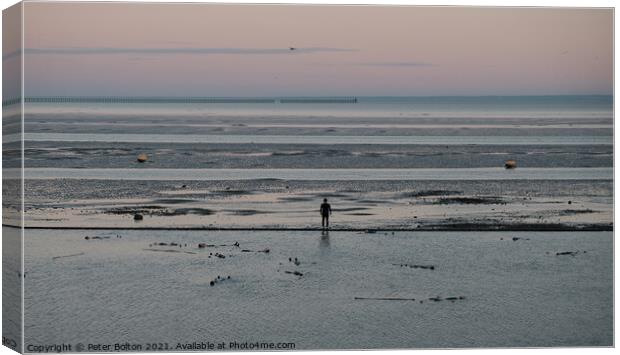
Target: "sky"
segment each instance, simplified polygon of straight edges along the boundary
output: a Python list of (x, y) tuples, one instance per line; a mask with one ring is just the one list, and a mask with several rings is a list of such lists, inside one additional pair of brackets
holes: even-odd
[[(375, 96), (490, 95), (612, 94), (613, 89), (613, 11), (609, 9), (370, 6), (176, 4), (89, 3), (24, 3), (25, 96), (97, 95), (168, 96)], [(3, 56), (5, 62), (19, 60), (5, 46)]]

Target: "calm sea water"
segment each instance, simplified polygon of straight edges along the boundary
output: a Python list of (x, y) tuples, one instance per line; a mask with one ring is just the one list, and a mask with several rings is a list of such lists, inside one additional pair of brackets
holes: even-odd
[[(202, 181), (261, 180), (268, 179), (326, 181), (371, 180), (415, 180), (419, 181), (428, 180), (581, 180), (613, 180), (613, 168), (522, 168), (514, 170), (508, 170), (503, 168), (451, 169), (340, 169), (164, 169), (96, 169), (28, 168), (23, 172), (26, 179), (61, 179), (65, 178), (99, 180), (168, 180), (185, 181), (189, 180)], [(18, 177), (21, 171), (17, 169), (7, 170), (7, 176)]]
[[(522, 137), (484, 136), (339, 136), (329, 135), (325, 136), (303, 135), (224, 135), (136, 134), (110, 133), (106, 134), (86, 133), (82, 134), (62, 133), (25, 133), (24, 140), (31, 142), (35, 141), (50, 142), (99, 142), (122, 143), (147, 143), (151, 142), (162, 143), (245, 144), (290, 144), (341, 145), (363, 144), (382, 145), (611, 145), (614, 137), (608, 136), (526, 136)], [(20, 134), (8, 137), (10, 141), (22, 139)]]
[[(338, 232), (256, 232), (252, 233), (183, 231), (55, 231), (37, 230), (28, 232), (26, 243), (25, 315), (27, 344), (66, 343), (165, 343), (174, 350), (178, 343), (207, 342), (295, 342), (297, 349), (376, 348), (610, 346), (613, 342), (613, 306), (612, 233), (574, 233), (526, 232), (517, 233), (443, 232), (428, 233), (398, 232), (393, 235)], [(416, 299), (403, 301), (377, 300), (356, 300), (355, 297)], [(399, 266), (403, 264), (434, 265), (434, 270)], [(161, 242), (180, 242), (184, 247), (152, 246)], [(84, 240), (85, 235), (110, 236), (110, 240)], [(200, 250), (197, 243), (228, 244)], [(576, 256), (556, 256), (556, 252), (579, 251)], [(262, 250), (269, 247), (270, 253), (241, 252), (241, 249)], [(16, 277), (14, 271), (3, 269), (4, 277)], [(227, 280), (209, 286), (219, 275)], [(225, 259), (208, 256), (216, 252), (225, 255)], [(240, 242), (240, 248), (229, 246), (236, 241)], [(298, 265), (288, 261), (297, 257)], [(299, 277), (286, 271), (303, 273)]]
[[(27, 103), (25, 110), (25, 167), (38, 168), (119, 169), (136, 168), (135, 156), (145, 152), (150, 158), (148, 168), (202, 169), (257, 168), (279, 169), (296, 168), (301, 160), (314, 169), (341, 167), (351, 169), (395, 168), (501, 168), (505, 159), (516, 159), (521, 168), (611, 168), (613, 158), (613, 125), (612, 98), (608, 96), (548, 96), (544, 97), (360, 97), (356, 103), (298, 103), (172, 104), (167, 102), (143, 104), (121, 103)], [(7, 135), (4, 144), (18, 144), (21, 135)], [(11, 167), (12, 162), (5, 159), (5, 166)]]
[(291, 104), (265, 103), (256, 104), (250, 103), (221, 103), (205, 104), (195, 103), (171, 104), (162, 99), (161, 103), (138, 104), (122, 103), (27, 103), (26, 113), (49, 114), (58, 113), (129, 114), (184, 115), (261, 116), (296, 116), (361, 117), (383, 117), (396, 116), (419, 117), (498, 117), (507, 118), (512, 117), (537, 119), (542, 118), (610, 118), (614, 99), (610, 96), (487, 96), (485, 97), (359, 97), (357, 103), (339, 103), (333, 104), (317, 103), (295, 103)]

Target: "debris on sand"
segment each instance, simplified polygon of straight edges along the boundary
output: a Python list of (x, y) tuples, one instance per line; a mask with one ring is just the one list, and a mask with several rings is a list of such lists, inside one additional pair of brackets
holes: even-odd
[(403, 194), (404, 197), (426, 197), (435, 196), (456, 195), (464, 193), (462, 191), (448, 190), (425, 190), (423, 191), (419, 191), (407, 193)]
[(513, 236), (512, 241), (525, 240), (530, 240), (529, 238), (519, 237), (514, 237)]
[(52, 257), (53, 261), (54, 260), (62, 258), (66, 258), (71, 257), (84, 255), (84, 253), (82, 252), (80, 253), (67, 255), (59, 256)]
[(508, 169), (515, 169), (517, 166), (517, 164), (515, 160), (510, 159), (505, 161), (505, 168)]
[[(414, 301), (417, 299), (413, 298), (390, 297), (354, 297), (355, 300), (363, 300), (396, 301)], [(463, 296), (455, 296), (443, 298), (439, 296), (435, 297), (431, 297), (427, 299), (428, 301), (439, 302), (446, 300), (449, 301), (454, 302), (458, 300), (463, 300), (466, 298)], [(420, 300), (419, 303), (422, 304), (424, 300)]]
[(139, 163), (143, 163), (147, 161), (148, 160), (148, 156), (146, 154), (142, 153), (138, 155), (137, 160)]
[(241, 252), (247, 252), (264, 253), (269, 253), (270, 251), (270, 249), (266, 248), (267, 249), (259, 250), (254, 251), (256, 250), (244, 249), (242, 249)]
[(219, 275), (211, 281), (210, 282), (210, 286), (214, 286), (216, 283), (225, 281), (226, 280), (230, 280), (231, 278), (231, 276), (230, 275), (225, 278), (226, 277), (220, 277)]
[(239, 247), (239, 244), (240, 243), (236, 242), (232, 244), (222, 244), (218, 245), (214, 244), (200, 243), (198, 244), (198, 248), (208, 248), (227, 247)]
[(287, 274), (292, 274), (300, 277), (304, 276), (302, 275), (304, 274), (298, 271), (283, 271)]
[(595, 213), (598, 212), (590, 209), (565, 209), (567, 210), (562, 210), (558, 211), (558, 215), (561, 216), (570, 216), (582, 214), (583, 214)]
[(447, 297), (443, 299), (439, 296), (435, 297), (432, 297), (428, 299), (428, 300), (436, 302), (440, 302), (444, 300), (454, 302), (458, 300), (463, 300), (466, 298), (463, 296), (457, 296)]
[[(150, 246), (148, 247), (157, 246), (169, 246), (182, 248), (183, 247), (182, 243), (178, 242), (156, 242), (148, 245)], [(187, 246), (187, 244), (184, 245)]]
[(434, 265), (425, 265), (407, 264), (395, 264), (393, 263), (392, 265), (403, 267), (416, 268), (427, 269), (432, 270), (436, 269)]
[(195, 252), (187, 251), (182, 251), (174, 249), (159, 249), (145, 248), (144, 251), (162, 252), (173, 253), (181, 253), (192, 254), (196, 254)]
[(88, 240), (97, 240), (110, 239), (110, 237), (108, 236), (93, 236), (91, 237), (87, 236), (83, 239)]
[(293, 258), (289, 257), (288, 260), (288, 261), (293, 263), (297, 266), (299, 266), (301, 263), (298, 259), (297, 257)]
[(218, 247), (214, 244), (200, 243), (198, 245), (199, 248), (207, 248), (207, 247), (211, 248)]
[(436, 203), (441, 205), (448, 204), (465, 204), (467, 205), (472, 204), (495, 205), (506, 205), (507, 203), (502, 198), (494, 196), (483, 196), (479, 197), (446, 197), (437, 199)]
[(399, 301), (415, 301), (415, 298), (406, 298), (386, 297), (354, 297), (355, 300), (380, 300)]
[(144, 218), (142, 214), (135, 214), (134, 216), (134, 220), (136, 221), (140, 221), (144, 219), (142, 218)]
[(585, 251), (566, 251), (564, 252), (556, 252), (555, 256), (562, 256), (569, 255), (574, 257), (580, 253), (588, 253)]

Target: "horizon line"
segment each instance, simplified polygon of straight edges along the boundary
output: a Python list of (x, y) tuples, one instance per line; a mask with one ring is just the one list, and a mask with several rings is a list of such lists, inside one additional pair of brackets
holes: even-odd
[[(556, 94), (438, 94), (402, 95), (377, 94), (349, 95), (239, 95), (235, 96), (227, 95), (130, 95), (109, 95), (105, 94), (87, 95), (31, 95), (24, 97), (27, 99), (52, 98), (180, 98), (219, 99), (254, 98), (258, 99), (301, 98), (406, 98), (451, 97), (558, 97), (591, 96), (609, 96), (613, 97), (615, 93), (579, 93), (561, 94)], [(20, 95), (3, 101), (17, 99), (21, 99)]]
[[(49, 96), (45, 95), (26, 96), (23, 103), (116, 103), (134, 104), (161, 103), (167, 100), (173, 103), (232, 104), (285, 104), (316, 103), (327, 104), (358, 103), (359, 100), (372, 99), (458, 99), (492, 98), (494, 99), (515, 98), (610, 98), (613, 102), (614, 94), (570, 94), (510, 95), (364, 95), (342, 96), (338, 95), (330, 96), (314, 96), (310, 95), (304, 96), (195, 96), (191, 95), (181, 96), (137, 96), (129, 95), (125, 96), (97, 95), (82, 96), (74, 95)], [(22, 103), (22, 97), (15, 97), (10, 99), (2, 100), (2, 108)]]
[[(137, 103), (161, 103), (167, 99), (171, 103), (192, 103), (215, 104), (221, 103), (238, 104), (249, 103), (274, 104), (319, 103), (327, 104), (332, 103), (358, 103), (358, 99), (424, 99), (441, 98), (445, 99), (458, 98), (474, 99), (479, 98), (492, 98), (496, 99), (509, 98), (582, 98), (609, 98), (613, 100), (614, 94), (574, 94), (504, 95), (362, 95), (342, 96), (338, 95), (328, 96), (314, 96), (310, 95), (302, 96), (198, 96), (191, 95), (179, 96), (139, 96), (127, 95), (123, 96), (99, 95), (80, 96), (76, 95), (62, 95), (56, 96), (40, 95), (26, 96), (23, 101), (27, 103), (122, 103), (130, 104)], [(22, 103), (22, 97), (15, 97), (2, 101), (2, 108)]]

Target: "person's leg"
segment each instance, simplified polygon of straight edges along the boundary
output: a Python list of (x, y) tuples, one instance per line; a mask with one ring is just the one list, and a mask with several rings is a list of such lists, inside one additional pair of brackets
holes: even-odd
[(326, 223), (326, 227), (329, 228), (329, 215), (326, 215), (325, 217)]
[(322, 227), (325, 228), (325, 222), (326, 218), (325, 215), (322, 215)]

